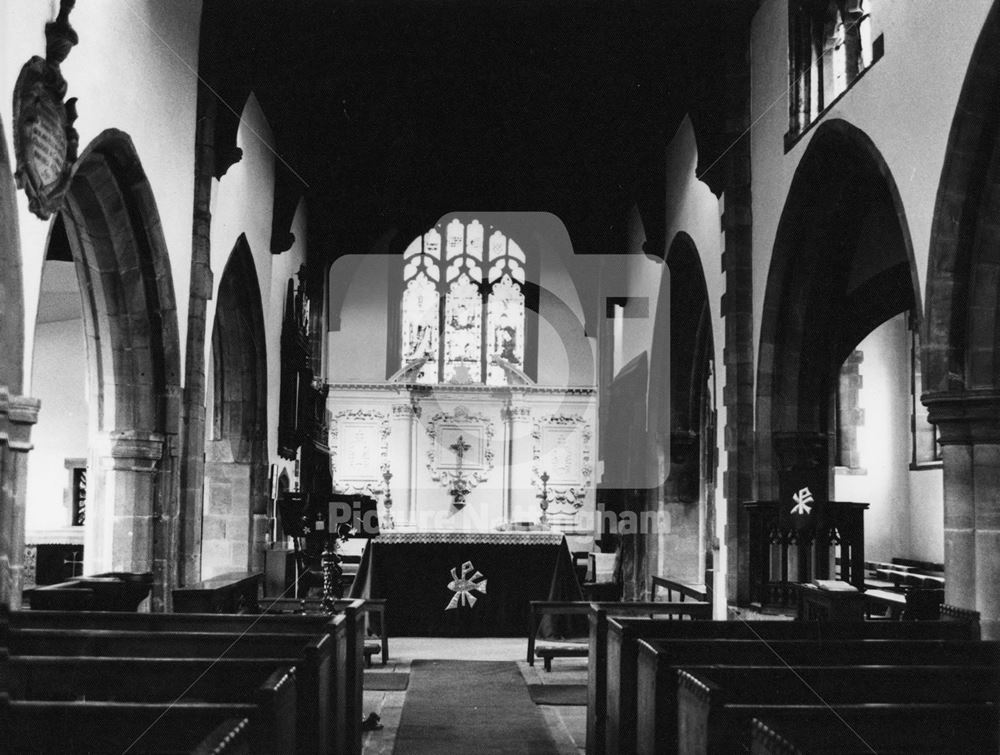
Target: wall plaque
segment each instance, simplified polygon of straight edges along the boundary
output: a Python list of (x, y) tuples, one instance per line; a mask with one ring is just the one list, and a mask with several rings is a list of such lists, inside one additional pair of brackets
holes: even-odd
[(59, 67), (79, 38), (68, 22), (68, 16), (76, 0), (63, 0), (57, 20), (46, 25), (46, 57), (33, 56), (22, 68), (15, 86), (13, 99), (14, 119), (13, 135), (17, 168), (15, 174), (18, 187), (24, 189), (28, 198), (30, 211), (44, 221), (59, 209), (70, 182), (71, 168), (77, 157), (78, 135), (72, 124), (76, 120), (75, 98), (63, 102), (68, 87)]
[(334, 416), (330, 426), (330, 460), (334, 491), (340, 493), (376, 495), (384, 490), (384, 474), (388, 464), (388, 439), (390, 431), (388, 415), (378, 411), (358, 409), (339, 412)]
[(533, 458), (532, 469), (535, 487), (542, 491), (541, 475), (546, 474), (546, 493), (550, 508), (550, 520), (556, 521), (560, 516), (569, 516), (581, 508), (592, 478), (591, 449), (592, 431), (589, 424), (581, 415), (564, 415), (560, 414), (542, 418), (536, 422), (532, 433), (533, 443)]

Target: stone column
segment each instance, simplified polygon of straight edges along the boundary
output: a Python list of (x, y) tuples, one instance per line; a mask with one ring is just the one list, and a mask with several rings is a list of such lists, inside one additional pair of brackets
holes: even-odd
[(1000, 639), (1000, 391), (991, 390), (931, 394), (922, 398), (929, 411), (929, 420), (938, 426), (942, 447), (944, 492), (945, 603), (980, 612), (983, 639)]
[(658, 536), (650, 539), (648, 550), (663, 549), (663, 571), (657, 573), (681, 581), (698, 584), (704, 580), (700, 571), (701, 549), (700, 475), (699, 436), (690, 431), (673, 431), (669, 435), (669, 471), (661, 483), (663, 499), (662, 519), (670, 525), (657, 532)]
[(0, 480), (0, 605), (6, 605), (15, 610), (21, 607), (21, 598), (24, 556), (27, 455), (32, 448), (30, 440), (31, 426), (37, 422), (40, 403), (37, 399), (9, 395), (5, 387), (0, 387), (0, 467), (3, 471)]
[(505, 495), (505, 510), (504, 515), (507, 521), (512, 521), (518, 509), (532, 511), (531, 521), (537, 522), (541, 514), (541, 510), (538, 506), (539, 499), (534, 497), (540, 490), (541, 482), (537, 483), (539, 487), (535, 489), (532, 470), (533, 452), (532, 420), (530, 407), (519, 404), (512, 400), (502, 412), (505, 423), (505, 433), (509, 439), (507, 478), (504, 482), (506, 488)]
[(88, 572), (119, 571), (136, 572), (153, 571), (153, 529), (155, 522), (156, 498), (159, 494), (157, 477), (164, 449), (164, 438), (160, 434), (135, 431), (112, 432), (106, 451), (99, 460), (97, 494), (93, 497), (85, 531), (85, 567)]
[(392, 476), (392, 516), (396, 523), (415, 523), (415, 506), (416, 491), (414, 458), (415, 450), (415, 435), (420, 414), (420, 408), (415, 401), (393, 405), (389, 441), (389, 460)]

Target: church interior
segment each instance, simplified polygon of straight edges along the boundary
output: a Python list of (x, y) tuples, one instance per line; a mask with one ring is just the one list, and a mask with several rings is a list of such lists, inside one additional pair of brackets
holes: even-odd
[(0, 744), (11, 752), (743, 752), (997, 752), (1000, 747), (1000, 23), (1000, 0), (128, 0), (7, 0), (0, 11), (0, 539)]

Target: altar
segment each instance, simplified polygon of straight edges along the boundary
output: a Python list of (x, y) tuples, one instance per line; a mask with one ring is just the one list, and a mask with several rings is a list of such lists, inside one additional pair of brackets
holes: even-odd
[(431, 532), (385, 531), (369, 542), (349, 597), (387, 599), (386, 619), (389, 632), (401, 636), (474, 637), (487, 636), (524, 636), (527, 631), (529, 600), (582, 600), (582, 595), (564, 534), (545, 531), (526, 532), (508, 531), (486, 532), (441, 531)]

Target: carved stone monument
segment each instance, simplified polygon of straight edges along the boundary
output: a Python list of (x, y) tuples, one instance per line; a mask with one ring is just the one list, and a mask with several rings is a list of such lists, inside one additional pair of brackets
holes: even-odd
[(76, 118), (76, 98), (63, 102), (68, 87), (59, 67), (79, 38), (69, 23), (68, 17), (75, 4), (75, 0), (62, 0), (57, 20), (46, 25), (46, 58), (34, 56), (23, 66), (15, 86), (13, 99), (14, 119), (14, 143), (17, 166), (15, 176), (18, 187), (24, 189), (28, 198), (30, 211), (45, 221), (59, 208), (70, 183), (71, 168), (77, 157), (78, 136), (73, 124)]

